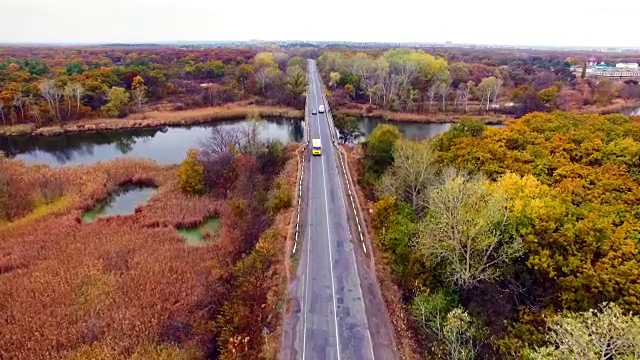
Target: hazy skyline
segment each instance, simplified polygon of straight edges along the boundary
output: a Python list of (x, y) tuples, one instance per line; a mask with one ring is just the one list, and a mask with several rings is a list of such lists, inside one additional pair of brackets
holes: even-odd
[(117, 0), (94, 2), (83, 0), (22, 0), (6, 3), (0, 15), (0, 42), (23, 42), (88, 43), (240, 40), (314, 40), (388, 42), (442, 42), (490, 44), (604, 47), (636, 47), (640, 46), (633, 20), (640, 17), (640, 0), (620, 0), (604, 7), (602, 2), (570, 0), (540, 0), (525, 7), (508, 0), (488, 0), (484, 1), (462, 0), (453, 4), (449, 2), (431, 3), (402, 0), (378, 2), (331, 0), (316, 3), (287, 0), (270, 1), (248, 0), (236, 0), (217, 2), (198, 0)]

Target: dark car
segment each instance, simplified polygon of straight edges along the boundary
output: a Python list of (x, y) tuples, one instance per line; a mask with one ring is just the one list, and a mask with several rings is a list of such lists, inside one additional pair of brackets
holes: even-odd
[(316, 115), (317, 113), (318, 112), (314, 109), (311, 110), (312, 115)]

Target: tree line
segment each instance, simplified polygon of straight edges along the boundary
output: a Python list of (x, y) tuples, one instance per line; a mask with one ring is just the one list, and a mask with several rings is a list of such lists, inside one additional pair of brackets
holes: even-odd
[(292, 52), (287, 53), (280, 51), (256, 52), (252, 50), (234, 49), (219, 49), (209, 52), (186, 50), (144, 48), (123, 50), (109, 48), (103, 52), (86, 49), (61, 48), (57, 49), (19, 48), (0, 49), (0, 124), (36, 123), (40, 124), (96, 117), (122, 117), (131, 112), (158, 109), (177, 110), (196, 107), (217, 105), (242, 100), (251, 100), (266, 104), (302, 107), (304, 102), (302, 96), (306, 89), (306, 60)]
[(638, 242), (640, 219), (635, 208), (640, 191), (637, 160), (640, 155), (640, 127), (628, 117), (617, 115), (575, 115), (555, 112), (530, 114), (502, 129), (488, 128), (478, 121), (465, 120), (437, 138), (415, 141), (402, 138), (397, 128), (390, 125), (378, 125), (365, 143), (359, 180), (373, 201), (373, 226), (390, 268), (390, 276), (401, 292), (424, 353), (442, 359), (586, 359), (631, 358), (640, 351), (640, 316)]
[(394, 111), (426, 113), (441, 112), (473, 113), (503, 112), (519, 115), (535, 111), (574, 110), (593, 105), (602, 106), (610, 104), (615, 99), (640, 101), (640, 87), (636, 81), (616, 82), (577, 77), (570, 67), (580, 62), (575, 58), (557, 59), (553, 57), (531, 56), (525, 59), (515, 55), (500, 57), (499, 61), (437, 51), (434, 55), (422, 50), (399, 48), (382, 52), (324, 51), (318, 58), (319, 67), (330, 89), (332, 101), (340, 106), (353, 102)]

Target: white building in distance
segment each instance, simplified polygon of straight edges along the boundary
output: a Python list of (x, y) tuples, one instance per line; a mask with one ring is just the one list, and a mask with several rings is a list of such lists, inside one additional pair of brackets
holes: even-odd
[(639, 64), (637, 63), (617, 63), (615, 67), (617, 68), (615, 69), (629, 69), (638, 70), (639, 66)]

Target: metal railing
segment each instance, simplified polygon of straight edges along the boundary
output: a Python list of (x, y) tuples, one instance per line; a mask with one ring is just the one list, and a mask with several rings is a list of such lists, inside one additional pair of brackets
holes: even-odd
[(304, 141), (301, 150), (298, 151), (298, 158), (300, 166), (300, 174), (297, 185), (298, 189), (297, 197), (296, 212), (295, 237), (292, 254), (296, 253), (300, 231), (300, 217), (302, 201), (302, 184), (304, 176), (304, 167), (305, 163), (304, 159), (309, 142), (310, 133), (309, 126), (309, 113), (308, 109), (309, 105), (308, 96), (305, 96), (305, 112), (303, 132)]

